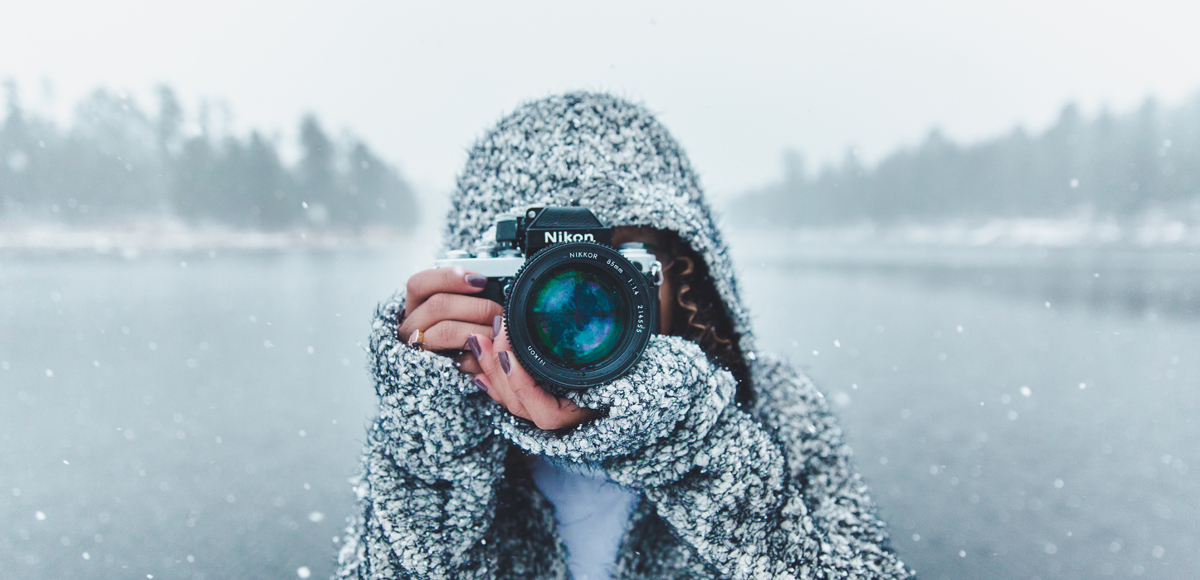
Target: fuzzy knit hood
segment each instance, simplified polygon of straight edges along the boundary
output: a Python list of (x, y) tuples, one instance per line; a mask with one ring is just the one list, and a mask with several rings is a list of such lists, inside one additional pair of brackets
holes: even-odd
[(504, 118), (471, 149), (465, 168), (460, 174), (443, 240), (442, 252), (471, 247), (502, 212), (532, 204), (567, 205), (574, 200), (593, 211), (605, 226), (649, 226), (678, 233), (705, 259), (718, 291), (741, 339), (739, 347), (752, 360), (754, 349), (748, 313), (739, 296), (730, 253), (707, 204), (698, 177), (680, 146), (650, 112), (640, 106), (607, 94), (576, 92), (527, 103)]
[(507, 579), (567, 580), (568, 549), (557, 533), (554, 508), (531, 480), (525, 457), (536, 455), (561, 464), (583, 464), (639, 496), (611, 570), (615, 579), (910, 579), (911, 573), (896, 557), (827, 402), (811, 381), (783, 361), (754, 350), (748, 315), (740, 299), (728, 253), (685, 155), (666, 131), (644, 108), (605, 94), (574, 93), (529, 103), (505, 118), (472, 149), (455, 195), (442, 251), (473, 246), (500, 213), (529, 204), (565, 205), (575, 199), (608, 226), (648, 226), (676, 232), (702, 255), (741, 341), (753, 394), (747, 405), (735, 402), (737, 382), (730, 371), (711, 362), (696, 343), (677, 336), (654, 335), (632, 372), (610, 383), (566, 394), (581, 406), (604, 411), (598, 418), (567, 431), (544, 431), (498, 406), (444, 355), (407, 346), (396, 333), (405, 309), (403, 291), (381, 304), (375, 315), (368, 352), (369, 367), (379, 399), (379, 414), (368, 429), (361, 468), (354, 482), (359, 505), (349, 520), (339, 557), (338, 578)]

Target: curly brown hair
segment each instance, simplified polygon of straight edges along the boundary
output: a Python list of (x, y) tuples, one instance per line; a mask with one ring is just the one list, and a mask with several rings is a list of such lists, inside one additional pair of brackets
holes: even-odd
[(749, 371), (739, 345), (740, 336), (734, 330), (733, 320), (720, 297), (703, 257), (675, 232), (659, 230), (654, 232), (660, 241), (659, 251), (668, 257), (663, 274), (671, 280), (675, 289), (672, 304), (663, 304), (662, 308), (674, 308), (671, 328), (661, 330), (665, 334), (681, 336), (698, 344), (710, 360), (729, 370), (738, 382), (737, 402), (749, 403), (752, 396), (749, 380)]

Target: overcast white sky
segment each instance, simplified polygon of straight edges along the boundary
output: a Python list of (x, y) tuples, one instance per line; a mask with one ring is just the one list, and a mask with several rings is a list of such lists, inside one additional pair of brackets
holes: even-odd
[(448, 190), (471, 142), (488, 126), (523, 100), (578, 88), (607, 90), (647, 103), (683, 143), (711, 192), (722, 196), (773, 180), (780, 174), (780, 151), (787, 146), (802, 150), (812, 164), (839, 159), (850, 146), (871, 162), (897, 147), (917, 142), (935, 125), (959, 141), (992, 136), (1022, 124), (1035, 131), (1048, 125), (1067, 100), (1078, 101), (1089, 114), (1104, 105), (1126, 111), (1152, 93), (1171, 105), (1200, 90), (1200, 3), (1160, 0), (1063, 2), (1016, 0), (873, 2), (853, 0), (766, 3), (648, 2), (336, 2), (209, 0), (202, 2), (5, 0), (0, 21), (0, 77), (16, 78), (28, 105), (43, 103), (43, 78), (54, 86), (52, 106), (62, 116), (83, 93), (98, 86), (131, 91), (148, 107), (150, 88), (164, 82), (175, 86), (193, 111), (200, 97), (223, 99), (233, 108), (236, 126), (281, 129), (289, 139), (302, 112), (315, 111), (332, 130), (349, 129), (363, 137), (427, 192)]

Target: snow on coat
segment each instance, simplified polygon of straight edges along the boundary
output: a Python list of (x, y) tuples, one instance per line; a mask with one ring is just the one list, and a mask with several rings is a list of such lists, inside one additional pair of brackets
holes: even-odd
[(887, 535), (824, 398), (811, 381), (774, 356), (756, 353), (748, 314), (739, 297), (732, 263), (690, 164), (672, 137), (645, 108), (605, 94), (573, 93), (528, 103), (506, 117), (474, 146), (457, 184), (442, 251), (471, 247), (499, 213), (530, 204), (565, 205), (573, 201), (592, 210), (607, 226), (646, 225), (679, 233), (703, 257), (735, 329), (751, 375), (752, 406), (735, 403), (736, 382), (730, 372), (710, 362), (697, 344), (678, 337), (655, 336), (631, 373), (609, 384), (570, 394), (581, 406), (607, 410), (605, 416), (565, 433), (542, 431), (498, 407), (445, 357), (407, 347), (395, 335), (404, 297), (399, 293), (378, 309), (370, 344), (370, 364), (380, 401), (379, 415), (368, 432), (360, 475), (355, 479), (358, 504), (339, 557), (338, 578), (567, 578), (566, 550), (555, 530), (553, 507), (537, 490), (522, 460), (521, 451), (559, 462), (585, 463), (640, 494), (615, 561), (614, 578), (910, 578), (912, 574), (889, 548)]

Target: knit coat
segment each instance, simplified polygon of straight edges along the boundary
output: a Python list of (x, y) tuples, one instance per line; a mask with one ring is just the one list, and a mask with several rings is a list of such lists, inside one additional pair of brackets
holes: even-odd
[(736, 332), (750, 372), (751, 404), (741, 406), (734, 395), (738, 386), (731, 372), (709, 361), (697, 344), (679, 337), (655, 335), (632, 372), (608, 384), (569, 394), (579, 405), (605, 411), (602, 417), (567, 432), (545, 432), (499, 407), (446, 357), (406, 346), (396, 336), (397, 321), (404, 311), (402, 292), (380, 306), (373, 324), (369, 364), (380, 401), (379, 415), (368, 430), (361, 469), (354, 482), (358, 500), (339, 557), (338, 578), (567, 578), (566, 549), (556, 532), (553, 506), (533, 484), (522, 453), (540, 455), (557, 464), (587, 464), (639, 495), (614, 563), (614, 578), (909, 578), (912, 574), (888, 547), (888, 538), (826, 401), (810, 380), (778, 358), (756, 351), (749, 315), (740, 298), (728, 251), (703, 196), (699, 181), (678, 144), (645, 108), (606, 94), (574, 93), (528, 103), (503, 119), (474, 145), (453, 195), (442, 251), (472, 247), (500, 213), (529, 204), (566, 205), (574, 202), (593, 211), (608, 226), (645, 225), (676, 232), (702, 256)]

